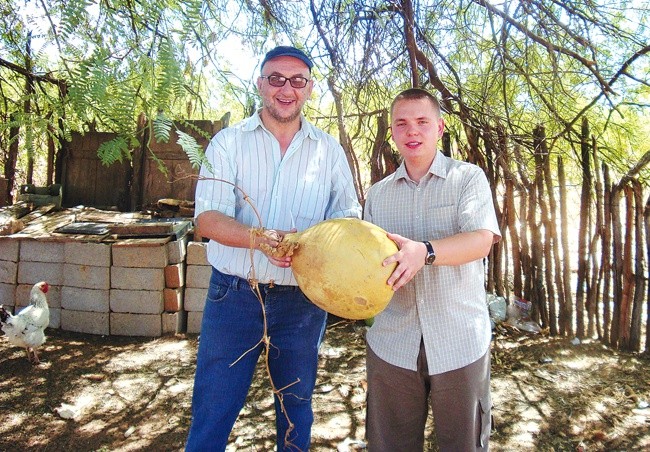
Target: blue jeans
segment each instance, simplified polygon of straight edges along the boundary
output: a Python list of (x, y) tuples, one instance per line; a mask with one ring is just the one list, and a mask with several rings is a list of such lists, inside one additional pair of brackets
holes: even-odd
[[(192, 405), (192, 422), (186, 446), (186, 451), (224, 451), (232, 428), (245, 402), (259, 356), (265, 346), (260, 342), (263, 334), (263, 315), (261, 305), (247, 281), (241, 278), (221, 273), (213, 269), (203, 317), (198, 350)], [(327, 314), (309, 301), (296, 286), (273, 286), (260, 284), (271, 344), (268, 367), (276, 389), (286, 388), (283, 392), (283, 403), (290, 421), (295, 425), (288, 437), (290, 443), (285, 443), (285, 435), (289, 426), (276, 395), (275, 400), (277, 443), (277, 450), (309, 450), (313, 419), (312, 398), (317, 372), (318, 349), (324, 334)]]

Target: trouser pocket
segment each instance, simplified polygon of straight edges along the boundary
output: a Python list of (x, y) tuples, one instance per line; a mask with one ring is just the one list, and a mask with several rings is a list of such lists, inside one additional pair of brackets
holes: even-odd
[(478, 426), (477, 430), (479, 434), (477, 440), (477, 447), (487, 450), (491, 429), (491, 403), (490, 396), (487, 395), (479, 399), (477, 418)]

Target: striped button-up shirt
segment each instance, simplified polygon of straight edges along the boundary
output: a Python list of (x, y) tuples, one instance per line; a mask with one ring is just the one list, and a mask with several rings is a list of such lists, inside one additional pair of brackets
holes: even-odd
[[(300, 127), (283, 157), (277, 140), (263, 125), (257, 112), (249, 118), (216, 134), (209, 144), (205, 154), (210, 165), (203, 165), (200, 174), (211, 179), (198, 181), (195, 199), (195, 217), (205, 211), (216, 210), (232, 217), (243, 224), (288, 231), (295, 227), (299, 232), (325, 219), (340, 217), (360, 217), (361, 213), (348, 163), (342, 147), (334, 138), (313, 126), (302, 117)], [(208, 261), (219, 271), (244, 278), (250, 278), (251, 262), (249, 249), (228, 247), (211, 240), (208, 245)], [(259, 251), (255, 251), (253, 258), (255, 274), (260, 283), (274, 283), (284, 285), (298, 285), (291, 270), (276, 267)], [(261, 216), (261, 226), (253, 209), (245, 200), (242, 191), (246, 194)], [(235, 186), (214, 179), (229, 181)]]
[[(491, 328), (486, 302), (484, 260), (477, 260), (460, 266), (424, 266), (411, 281), (397, 291), (386, 309), (377, 316), (367, 335), (368, 344), (376, 354), (387, 363), (415, 371), (421, 339), (424, 341), (430, 376), (463, 367), (477, 360), (488, 350), (491, 337)], [(477, 166), (451, 159), (438, 152), (427, 174), (417, 184), (410, 179), (403, 164), (395, 172), (369, 189), (363, 218), (389, 231), (417, 241), (439, 239), (459, 233), (485, 229), (491, 231), (497, 241), (500, 235), (489, 184), (483, 171)]]

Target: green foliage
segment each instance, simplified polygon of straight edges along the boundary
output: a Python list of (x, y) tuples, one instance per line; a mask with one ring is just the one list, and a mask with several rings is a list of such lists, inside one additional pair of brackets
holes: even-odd
[(188, 157), (190, 162), (194, 168), (199, 168), (203, 163), (207, 163), (203, 149), (197, 142), (195, 138), (188, 134), (179, 130), (177, 130), (178, 139), (177, 143), (180, 145)]
[(172, 121), (168, 118), (161, 112), (159, 112), (155, 119), (152, 122), (152, 126), (155, 138), (158, 142), (165, 143), (169, 143), (171, 129), (173, 125)]
[(101, 144), (98, 150), (98, 154), (103, 164), (107, 166), (118, 161), (122, 162), (124, 158), (130, 158), (130, 153), (127, 141), (124, 137), (119, 136), (111, 140)]
[(181, 99), (185, 96), (183, 71), (179, 63), (179, 56), (176, 51), (171, 40), (168, 38), (161, 40), (157, 55), (157, 60), (155, 66), (157, 67), (153, 97), (153, 106), (160, 111), (169, 110), (169, 106), (173, 104), (176, 99)]

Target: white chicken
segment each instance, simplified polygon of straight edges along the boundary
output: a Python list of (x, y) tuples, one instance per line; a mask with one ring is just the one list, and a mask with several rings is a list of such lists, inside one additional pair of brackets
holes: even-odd
[(40, 363), (36, 349), (44, 343), (46, 338), (44, 332), (45, 328), (49, 325), (49, 308), (46, 296), (49, 286), (47, 282), (43, 281), (34, 285), (30, 293), (30, 304), (15, 315), (13, 315), (0, 304), (0, 328), (4, 331), (9, 342), (14, 345), (25, 348), (28, 360), (36, 365)]

